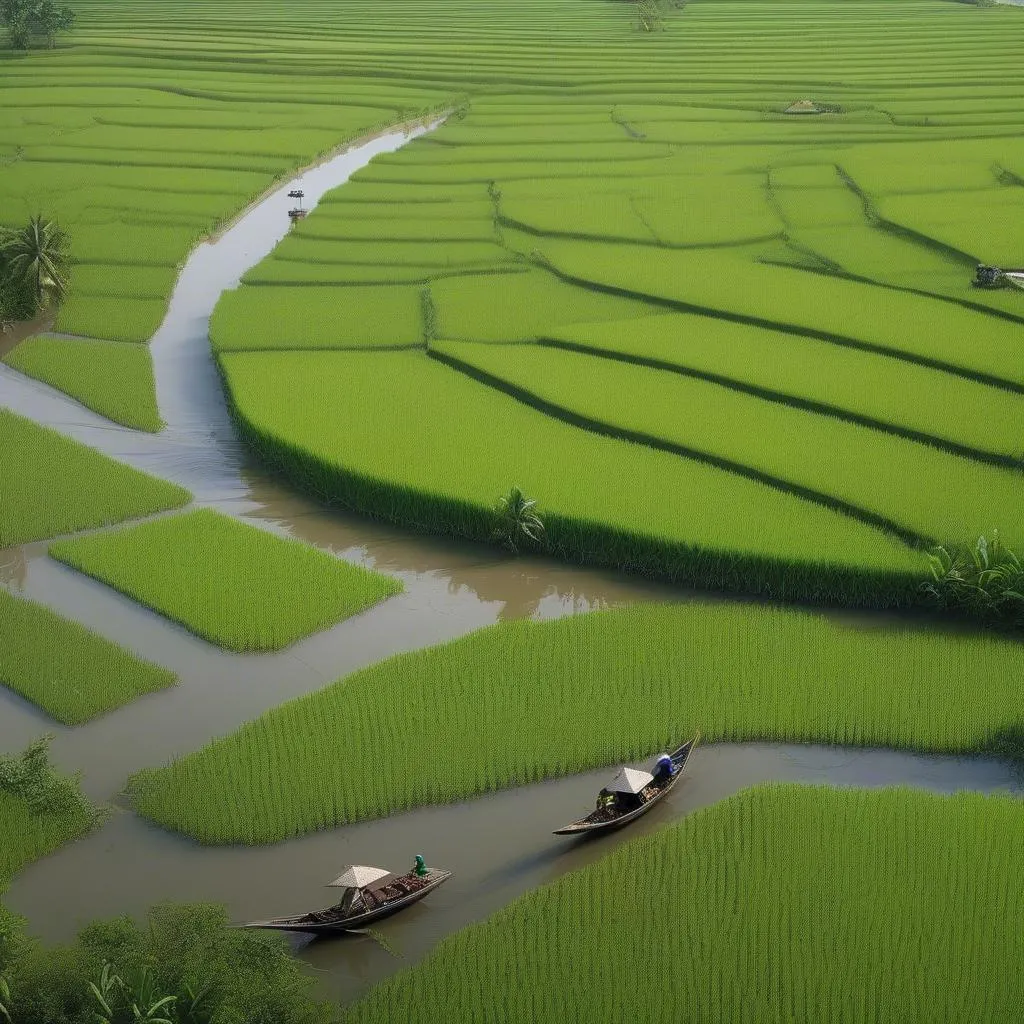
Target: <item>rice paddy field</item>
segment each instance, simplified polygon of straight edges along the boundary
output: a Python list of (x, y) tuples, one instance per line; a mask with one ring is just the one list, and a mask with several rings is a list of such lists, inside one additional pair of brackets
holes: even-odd
[(0, 408), (0, 548), (75, 531), (117, 523), (186, 504), (192, 497), (184, 488), (144, 474), (28, 420)]
[(776, 785), (750, 789), (652, 836), (629, 843), (597, 863), (522, 897), (494, 916), (442, 942), (427, 960), (379, 987), (343, 1018), (352, 1024), (385, 1020), (485, 1022), (500, 1005), (503, 1021), (554, 1024), (567, 1021), (631, 1019), (656, 1024), (677, 1022), (829, 1020), (833, 1022), (979, 1020), (1010, 1023), (1018, 1018), (1020, 993), (1013, 966), (1022, 951), (1018, 919), (1024, 900), (1017, 862), (1024, 818), (1017, 800), (966, 794), (946, 798), (901, 789), (873, 792)]
[[(239, 439), (267, 470), (324, 506), (458, 541), (442, 557), (497, 558), (496, 505), (515, 486), (536, 503), (544, 528), (528, 553), (694, 589), (759, 597), (765, 604), (663, 601), (543, 622), (513, 621), (375, 663), (194, 745), (132, 775), (128, 789), (135, 814), (205, 845), (261, 845), (639, 758), (699, 729), (706, 742), (780, 741), (1022, 760), (1021, 635), (902, 613), (922, 602), (928, 550), (994, 536), (1024, 552), (1024, 291), (971, 287), (977, 263), (1024, 267), (1024, 11), (949, 0), (658, 0), (658, 31), (640, 31), (641, 6), (607, 0), (398, 0), (384, 9), (365, 0), (71, 0), (78, 22), (52, 49), (0, 52), (0, 227), (15, 227), (41, 211), (71, 236), (70, 293), (43, 334), (4, 350), (3, 381), (28, 377), (65, 392), (124, 431), (163, 429), (150, 348), (188, 254), (299, 169), (392, 126), (430, 123), (432, 129), (356, 171), (220, 298), (208, 326), (210, 350)], [(509, 1021), (1014, 1021), (1019, 1014), (1019, 798), (769, 786), (744, 793), (607, 856), (439, 944), (434, 955), (349, 1008), (350, 1021)], [(388, 576), (205, 508), (122, 525), (188, 504), (190, 495), (0, 408), (0, 548), (50, 539), (48, 569), (102, 600), (133, 602), (213, 644), (256, 661), (398, 594), (398, 572)], [(0, 681), (84, 736), (92, 718), (153, 692), (103, 724), (165, 699), (172, 675), (48, 608), (6, 593), (0, 590)], [(38, 819), (0, 790), (0, 890), (18, 867), (82, 829)], [(404, 641), (434, 609), (400, 607), (386, 625)], [(189, 419), (183, 446), (227, 447), (216, 428)], [(259, 671), (321, 671), (292, 649)], [(261, 502), (234, 453), (242, 502)], [(873, 610), (870, 618), (825, 617), (824, 606)], [(202, 366), (176, 386), (202, 392)], [(521, 575), (553, 571), (535, 558)]]
[(0, 682), (39, 706), (64, 725), (77, 725), (123, 705), (146, 693), (157, 691), (173, 684), (176, 678), (173, 673), (145, 661), (72, 621), (57, 616), (41, 605), (16, 598), (0, 589), (0, 634), (4, 639), (0, 652)]
[(492, 627), (446, 645), (401, 655), (270, 712), (195, 754), (135, 777), (134, 806), (153, 821), (208, 843), (265, 843), (421, 805), (451, 801), (646, 755), (700, 729), (705, 742), (775, 740), (969, 754), (996, 753), (1021, 758), (1019, 723), (1024, 710), (1017, 682), (1024, 667), (1024, 650), (1018, 641), (988, 637), (944, 637), (907, 628), (869, 631), (840, 626), (817, 614), (735, 606), (659, 604), (571, 617), (551, 623), (519, 622)]
[(51, 544), (49, 554), (178, 622), (201, 637), (232, 651), (274, 651), (361, 611), (402, 589), (400, 581), (347, 563), (317, 548), (279, 537), (205, 508), (117, 530)]

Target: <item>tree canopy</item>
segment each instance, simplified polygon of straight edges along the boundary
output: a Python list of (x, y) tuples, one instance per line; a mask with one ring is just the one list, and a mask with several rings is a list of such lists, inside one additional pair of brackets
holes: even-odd
[(0, 17), (6, 30), (12, 47), (16, 49), (28, 49), (34, 46), (55, 47), (57, 35), (72, 28), (75, 18), (74, 12), (68, 7), (59, 5), (53, 0), (0, 0)]

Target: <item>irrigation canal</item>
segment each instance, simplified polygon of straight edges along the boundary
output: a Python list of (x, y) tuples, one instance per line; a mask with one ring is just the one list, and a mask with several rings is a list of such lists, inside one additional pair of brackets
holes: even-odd
[[(0, 584), (52, 607), (178, 673), (180, 684), (73, 730), (57, 726), (31, 705), (0, 687), (0, 750), (16, 750), (43, 732), (54, 732), (53, 755), (62, 768), (83, 773), (86, 791), (94, 798), (114, 802), (129, 773), (196, 749), (266, 710), (391, 654), (451, 639), (505, 618), (548, 618), (643, 600), (691, 599), (699, 596), (610, 572), (570, 567), (540, 559), (509, 559), (491, 549), (409, 534), (368, 520), (329, 512), (285, 489), (252, 463), (235, 439), (209, 348), (208, 321), (219, 295), (272, 250), (288, 231), (288, 191), (301, 186), (310, 207), (378, 153), (392, 151), (430, 125), (374, 136), (282, 185), (249, 209), (226, 232), (196, 248), (181, 273), (165, 319), (151, 344), (164, 431), (152, 436), (116, 426), (63, 395), (0, 364), (0, 405), (191, 490), (197, 503), (327, 548), (343, 558), (401, 577), (405, 593), (275, 655), (240, 655), (224, 652), (103, 586), (47, 558), (45, 542), (0, 551)], [(446, 935), (487, 915), (524, 892), (604, 855), (615, 846), (759, 781), (780, 780), (859, 785), (914, 785), (945, 792), (961, 788), (1021, 791), (1022, 785), (1009, 766), (994, 760), (926, 757), (882, 751), (748, 744), (699, 748), (677, 793), (626, 832), (592, 842), (564, 841), (549, 833), (590, 805), (607, 772), (569, 777), (448, 806), (427, 808), (267, 847), (201, 847), (118, 810), (101, 830), (21, 872), (5, 900), (47, 941), (66, 939), (90, 918), (126, 913), (138, 915), (159, 899), (224, 901), (237, 921), (315, 908), (331, 901), (323, 886), (346, 861), (404, 867), (416, 852), (457, 874), (427, 901), (378, 926), (392, 953), (368, 935), (306, 945), (301, 955), (319, 971), (326, 992), (348, 1000), (382, 977), (417, 960)], [(879, 626), (882, 617), (850, 616), (851, 625)]]

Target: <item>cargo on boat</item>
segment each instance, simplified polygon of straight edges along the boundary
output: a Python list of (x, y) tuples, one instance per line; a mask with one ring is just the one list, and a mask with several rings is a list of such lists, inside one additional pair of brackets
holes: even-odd
[(421, 900), (451, 877), (451, 871), (427, 868), (421, 856), (416, 857), (416, 866), (407, 874), (397, 875), (385, 869), (362, 865), (351, 865), (329, 887), (342, 888), (344, 892), (340, 902), (323, 910), (297, 915), (247, 923), (241, 927), (300, 932), (316, 935), (339, 934), (362, 927), (395, 913)]
[(580, 835), (597, 833), (616, 829), (643, 815), (672, 790), (681, 778), (687, 762), (700, 737), (699, 733), (670, 754), (657, 755), (644, 767), (624, 767), (599, 794), (597, 808), (587, 816), (556, 830), (555, 835)]

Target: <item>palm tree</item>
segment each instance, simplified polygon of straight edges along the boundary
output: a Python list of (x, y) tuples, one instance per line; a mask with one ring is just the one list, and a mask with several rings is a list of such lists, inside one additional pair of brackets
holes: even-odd
[(7, 231), (0, 241), (0, 254), (7, 279), (16, 287), (25, 288), (31, 295), (38, 312), (54, 301), (61, 301), (67, 293), (69, 259), (67, 234), (52, 221), (39, 214), (32, 217), (24, 228)]
[(507, 496), (500, 498), (495, 509), (496, 519), (494, 537), (514, 552), (518, 551), (519, 545), (525, 541), (539, 543), (544, 533), (544, 523), (536, 510), (537, 504), (536, 500), (526, 498), (519, 486), (513, 486)]

